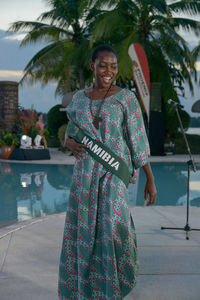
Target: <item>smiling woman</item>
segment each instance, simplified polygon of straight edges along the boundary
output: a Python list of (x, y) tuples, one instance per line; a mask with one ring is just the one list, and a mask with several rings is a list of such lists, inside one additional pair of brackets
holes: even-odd
[(138, 270), (136, 232), (129, 207), (128, 192), (128, 184), (136, 168), (142, 167), (145, 173), (147, 181), (145, 187), (145, 199), (148, 205), (155, 203), (156, 197), (156, 189), (154, 183), (154, 179), (148, 159), (149, 147), (145, 131), (140, 108), (135, 96), (131, 91), (115, 86), (115, 78), (118, 69), (116, 52), (108, 45), (101, 45), (94, 50), (90, 64), (94, 77), (94, 82), (91, 88), (78, 91), (73, 97), (72, 101), (67, 107), (67, 115), (70, 120), (67, 131), (69, 137), (66, 142), (66, 147), (72, 151), (76, 159), (66, 214), (66, 218), (60, 262), (59, 275), (59, 298), (63, 300), (70, 299), (114, 299), (119, 300), (126, 296), (136, 284), (136, 277)]

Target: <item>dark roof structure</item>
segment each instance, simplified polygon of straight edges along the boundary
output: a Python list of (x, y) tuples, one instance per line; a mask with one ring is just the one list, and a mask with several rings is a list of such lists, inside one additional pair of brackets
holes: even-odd
[(192, 112), (195, 112), (200, 113), (200, 100), (196, 101), (193, 105), (191, 109)]

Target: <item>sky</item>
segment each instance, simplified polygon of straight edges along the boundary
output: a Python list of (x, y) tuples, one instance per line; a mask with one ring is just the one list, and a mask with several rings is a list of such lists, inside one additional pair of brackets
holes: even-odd
[[(11, 23), (21, 20), (35, 21), (41, 13), (49, 10), (44, 0), (36, 0), (32, 1), (28, 0), (0, 0), (0, 81), (5, 81), (10, 80), (19, 82), (22, 76), (24, 68), (29, 61), (39, 50), (43, 48), (44, 44), (33, 45), (20, 48), (19, 46), (22, 35), (10, 35), (6, 32), (8, 29)], [(50, 108), (57, 104), (61, 104), (61, 97), (55, 97), (55, 92), (56, 84), (49, 84), (43, 88), (38, 84), (31, 86), (24, 84), (23, 86), (19, 86), (19, 104), (27, 109), (32, 107), (38, 111), (44, 112), (48, 112)]]
[[(0, 0), (0, 81), (9, 80), (19, 82), (21, 78), (26, 65), (36, 52), (43, 48), (44, 44), (33, 45), (21, 48), (19, 46), (22, 35), (16, 34), (11, 36), (7, 31), (11, 23), (21, 20), (35, 21), (42, 12), (50, 10), (45, 0)], [(44, 112), (48, 112), (51, 107), (62, 102), (60, 96), (55, 97), (55, 91), (56, 85), (52, 83), (43, 88), (38, 84), (31, 86), (24, 84), (23, 86), (19, 86), (19, 104), (25, 108), (30, 108), (32, 107), (38, 111)], [(185, 110), (192, 116), (199, 116), (199, 114), (193, 113), (191, 111), (192, 104), (200, 98), (199, 86), (195, 85), (195, 91), (194, 96), (191, 95), (187, 86), (185, 86), (185, 98), (181, 98), (181, 102), (185, 106)], [(182, 31), (182, 34), (192, 48), (199, 43), (199, 39), (190, 33), (184, 34)], [(198, 67), (199, 75), (200, 73), (200, 62)]]

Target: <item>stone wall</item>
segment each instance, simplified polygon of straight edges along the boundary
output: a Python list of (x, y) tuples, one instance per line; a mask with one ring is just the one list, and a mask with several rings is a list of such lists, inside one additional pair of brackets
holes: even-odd
[(6, 129), (5, 128), (12, 130), (15, 124), (18, 108), (18, 84), (17, 82), (9, 81), (0, 81), (0, 128)]

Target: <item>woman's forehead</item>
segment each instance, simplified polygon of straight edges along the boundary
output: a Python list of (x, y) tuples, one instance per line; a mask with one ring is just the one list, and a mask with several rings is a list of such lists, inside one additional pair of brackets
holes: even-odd
[(102, 51), (98, 53), (98, 55), (97, 60), (104, 61), (111, 61), (117, 63), (117, 58), (115, 54), (111, 52), (107, 51)]

